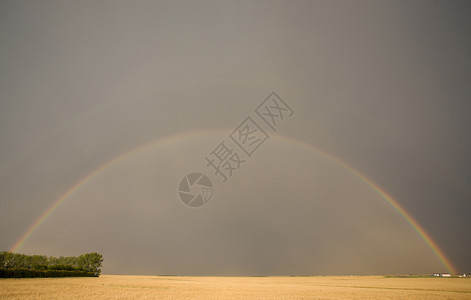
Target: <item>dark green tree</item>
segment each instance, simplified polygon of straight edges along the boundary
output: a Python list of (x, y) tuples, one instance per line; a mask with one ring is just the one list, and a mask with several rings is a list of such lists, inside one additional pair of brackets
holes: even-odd
[(19, 254), (6, 251), (0, 251), (0, 277), (53, 277), (76, 276), (100, 276), (103, 258), (102, 254), (94, 253), (89, 253), (81, 255), (78, 257), (47, 257), (43, 255), (31, 255)]
[(89, 253), (81, 255), (78, 258), (78, 267), (88, 272), (93, 272), (98, 277), (101, 273), (101, 269), (103, 260), (103, 256), (100, 254), (93, 252), (95, 253)]

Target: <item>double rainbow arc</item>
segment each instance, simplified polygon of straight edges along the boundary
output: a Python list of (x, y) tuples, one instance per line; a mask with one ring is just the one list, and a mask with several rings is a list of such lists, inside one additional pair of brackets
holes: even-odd
[[(85, 176), (62, 195), (34, 221), (11, 248), (10, 252), (17, 252), (35, 231), (59, 206), (84, 185), (105, 170), (132, 155), (150, 148), (156, 147), (160, 147), (178, 142), (193, 137), (199, 137), (214, 134), (227, 134), (228, 130), (218, 129), (212, 129), (208, 130), (203, 130), (187, 132), (158, 139), (145, 144), (119, 155), (100, 166)], [(412, 227), (426, 243), (447, 270), (451, 273), (456, 274), (456, 269), (440, 248), (432, 238), (418, 222), (390, 195), (369, 178), (351, 166), (335, 156), (309, 144), (304, 143), (298, 140), (279, 135), (274, 135), (270, 137), (279, 140), (297, 145), (308, 149), (332, 161), (359, 179), (371, 188), (394, 208)]]

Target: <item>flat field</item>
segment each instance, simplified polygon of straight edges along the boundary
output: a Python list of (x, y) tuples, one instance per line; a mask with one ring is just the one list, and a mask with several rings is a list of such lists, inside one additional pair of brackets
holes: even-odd
[(179, 299), (333, 299), (471, 299), (471, 278), (394, 278), (378, 276), (274, 277), (197, 277), (175, 276), (139, 276), (103, 275), (98, 278), (47, 278), (25, 279), (0, 279), (0, 299)]

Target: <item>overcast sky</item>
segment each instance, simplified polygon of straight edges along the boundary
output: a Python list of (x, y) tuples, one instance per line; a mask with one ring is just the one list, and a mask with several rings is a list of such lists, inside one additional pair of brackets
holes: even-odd
[[(9, 250), (41, 214), (82, 179), (118, 156), (129, 153), (87, 181), (44, 221), (18, 251), (57, 256), (70, 256), (95, 251), (104, 254), (104, 274), (270, 275), (297, 274), (354, 274), (421, 273), (447, 270), (406, 220), (372, 188), (331, 158), (336, 157), (364, 175), (397, 200), (430, 235), (460, 272), (471, 272), (471, 138), (471, 26), (470, 1), (0, 1), (0, 250)], [(177, 195), (179, 181), (190, 172), (204, 172), (215, 187), (210, 202), (197, 209), (187, 207)], [(225, 183), (206, 164), (205, 157), (223, 140), (247, 161)], [(232, 144), (229, 135), (249, 115), (270, 136), (250, 158)], [(274, 132), (253, 110), (274, 90), (295, 113), (278, 124)], [(310, 145), (330, 154), (331, 159), (312, 149)]]

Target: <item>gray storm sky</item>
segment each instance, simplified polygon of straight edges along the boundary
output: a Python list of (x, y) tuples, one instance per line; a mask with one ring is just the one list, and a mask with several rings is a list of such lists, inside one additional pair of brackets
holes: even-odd
[[(94, 251), (104, 254), (104, 273), (221, 275), (414, 273), (444, 271), (442, 264), (402, 216), (371, 188), (339, 165), (302, 144), (312, 145), (336, 157), (363, 174), (397, 200), (434, 239), (459, 272), (471, 272), (471, 158), (471, 117), (471, 4), (467, 1), (34, 1), (0, 1), (0, 250), (9, 250), (36, 219), (60, 197), (83, 178), (112, 159), (152, 141), (178, 135), (178, 139), (134, 152), (89, 180), (48, 217), (18, 251), (23, 252), (67, 256)], [(271, 91), (276, 91), (296, 112), (274, 132), (265, 127), (271, 138), (224, 184), (205, 165), (205, 158)], [(199, 209), (189, 209), (178, 199), (177, 186), (182, 176), (195, 171), (207, 173), (216, 189), (210, 203)], [(276, 134), (299, 141), (290, 142)]]

